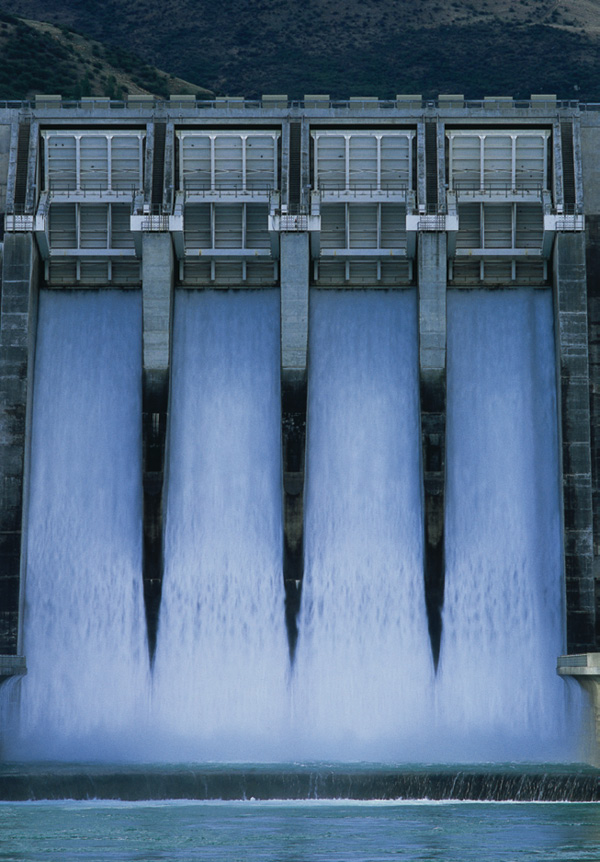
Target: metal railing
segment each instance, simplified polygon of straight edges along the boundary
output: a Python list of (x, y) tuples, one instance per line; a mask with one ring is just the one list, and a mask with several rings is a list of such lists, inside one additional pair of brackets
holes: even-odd
[(442, 232), (446, 230), (446, 216), (442, 214), (423, 214), (419, 216), (418, 225), (418, 230), (423, 231), (438, 231)]
[(350, 196), (363, 197), (385, 196), (391, 198), (401, 196), (405, 196), (414, 189), (406, 182), (389, 181), (394, 183), (393, 187), (383, 182), (382, 182), (379, 187), (375, 184), (367, 184), (359, 186), (353, 184), (349, 187), (344, 184), (334, 185), (329, 185), (330, 180), (325, 187), (321, 186), (316, 190), (321, 196), (336, 197)]
[(221, 195), (228, 198), (242, 197), (246, 199), (248, 198), (259, 197), (263, 199), (275, 191), (273, 183), (259, 188), (243, 189), (241, 179), (239, 186), (221, 187), (210, 188), (209, 186), (184, 180), (184, 190), (185, 198), (207, 198)]
[(96, 200), (104, 197), (113, 199), (119, 197), (130, 199), (135, 194), (139, 192), (139, 187), (134, 184), (132, 184), (122, 188), (108, 189), (106, 184), (91, 185), (87, 184), (83, 187), (77, 187), (74, 183), (59, 181), (51, 181), (46, 190), (51, 196), (63, 199), (67, 199), (71, 197), (84, 198), (88, 197)]
[(539, 195), (546, 190), (541, 182), (522, 180), (528, 184), (521, 186), (514, 186), (511, 181), (496, 180), (492, 178), (486, 179), (482, 188), (480, 178), (471, 180), (454, 178), (452, 184), (450, 191), (454, 191), (459, 194), (462, 192), (470, 192), (478, 195), (492, 197), (506, 196), (506, 197)]
[(141, 229), (146, 232), (163, 231), (169, 231), (169, 215), (157, 214), (146, 214), (143, 218), (141, 224)]

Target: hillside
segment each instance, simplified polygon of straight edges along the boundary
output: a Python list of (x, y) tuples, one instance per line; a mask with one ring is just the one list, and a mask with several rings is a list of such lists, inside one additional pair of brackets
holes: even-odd
[(205, 0), (109, 0), (99, 3), (89, 0), (0, 0), (5, 10), (29, 19), (41, 19), (76, 29), (105, 44), (135, 51), (147, 64), (158, 64), (171, 74), (200, 83), (218, 93), (255, 97), (264, 92), (283, 92), (296, 99), (306, 92), (324, 92), (341, 99), (351, 94), (389, 97), (401, 92), (417, 92), (429, 97), (441, 92), (461, 92), (472, 98), (497, 94), (525, 97), (532, 92), (554, 92), (563, 98), (600, 99), (600, 0), (470, 0), (421, 0), (289, 0), (223, 0), (218, 4)]
[(145, 63), (133, 54), (117, 47), (103, 45), (96, 41), (43, 22), (19, 19), (0, 12), (0, 99), (27, 99), (37, 92), (62, 94), (66, 98), (76, 99), (88, 95), (108, 96), (121, 99), (126, 93), (148, 93), (166, 98), (171, 93), (189, 93), (210, 95), (206, 90), (167, 74)]

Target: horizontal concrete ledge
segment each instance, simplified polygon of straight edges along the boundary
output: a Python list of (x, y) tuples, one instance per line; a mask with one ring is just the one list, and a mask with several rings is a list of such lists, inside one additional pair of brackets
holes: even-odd
[(438, 800), (519, 801), (600, 801), (600, 770), (578, 764), (562, 765), (525, 765), (513, 767), (457, 766), (364, 767), (336, 766), (219, 766), (121, 767), (82, 765), (5, 765), (0, 770), (0, 799), (7, 801), (51, 799), (93, 799), (148, 800), (152, 799), (287, 800), (322, 799), (387, 800), (417, 799)]
[(562, 676), (600, 676), (600, 653), (587, 653), (559, 656), (557, 660), (557, 673)]
[(26, 660), (24, 656), (0, 655), (0, 679), (13, 676), (19, 676), (27, 674)]

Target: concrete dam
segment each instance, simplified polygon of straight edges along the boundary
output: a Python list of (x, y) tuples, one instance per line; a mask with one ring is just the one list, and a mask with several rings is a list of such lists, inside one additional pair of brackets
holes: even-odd
[(261, 100), (130, 97), (125, 103), (91, 98), (74, 104), (47, 94), (30, 103), (0, 103), (1, 306), (0, 311), (0, 705), (3, 753), (11, 759), (272, 762), (296, 760), (434, 762), (582, 759), (582, 744), (600, 709), (600, 435), (600, 108), (540, 95), (523, 102), (499, 96), (472, 103), (457, 95), (332, 101), (326, 95), (264, 96)]

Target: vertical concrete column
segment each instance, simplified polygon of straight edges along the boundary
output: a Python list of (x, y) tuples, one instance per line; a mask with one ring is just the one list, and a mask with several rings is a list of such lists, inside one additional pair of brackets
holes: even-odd
[(143, 577), (150, 656), (154, 654), (162, 588), (163, 562), (163, 494), (166, 441), (168, 418), (174, 266), (171, 237), (169, 233), (148, 233), (143, 234), (142, 242), (143, 310), (143, 374), (142, 387), (143, 481)]
[(571, 653), (587, 652), (593, 648), (595, 640), (595, 620), (593, 567), (592, 485), (590, 447), (590, 400), (588, 365), (588, 332), (585, 253), (585, 238), (582, 232), (557, 234), (554, 249), (554, 287), (557, 327), (558, 369), (562, 434), (562, 483), (563, 497), (567, 650)]
[(446, 417), (446, 325), (447, 241), (445, 232), (420, 232), (418, 241), (419, 343), (420, 399), (425, 532), (425, 594), (433, 659), (437, 668), (441, 638), (445, 575), (444, 544), (445, 437)]
[(4, 238), (0, 335), (0, 654), (15, 655), (22, 649), (20, 623), (21, 582), (26, 570), (26, 538), (27, 480), (29, 465), (31, 434), (31, 411), (38, 297), (38, 257), (32, 233), (7, 233)]
[(280, 238), (281, 307), (281, 385), (284, 529), (284, 579), (286, 594), (286, 619), (291, 653), (293, 657), (297, 637), (296, 616), (299, 608), (303, 570), (303, 507), (305, 456), (307, 391), (308, 312), (309, 308), (309, 236), (307, 232), (283, 232)]
[(595, 636), (596, 648), (600, 642), (600, 215), (587, 215), (586, 220), (586, 264), (587, 286), (588, 338), (590, 400), (591, 462), (592, 476), (593, 544), (593, 570), (595, 597)]

